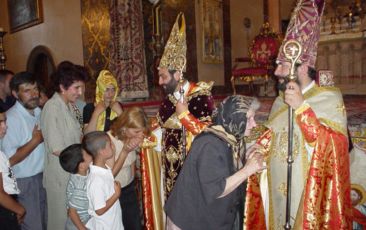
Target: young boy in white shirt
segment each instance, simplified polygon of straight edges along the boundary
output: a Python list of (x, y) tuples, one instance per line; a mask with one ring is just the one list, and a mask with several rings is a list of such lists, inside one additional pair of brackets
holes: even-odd
[(65, 230), (85, 230), (87, 229), (85, 225), (90, 218), (88, 211), (89, 204), (87, 196), (87, 191), (86, 186), (89, 167), (92, 161), (92, 156), (88, 154), (85, 150), (83, 150), (81, 144), (73, 144), (64, 149), (60, 154), (59, 159), (61, 167), (70, 174), (66, 190), (66, 204), (68, 211), (68, 218), (65, 225)]
[(119, 197), (121, 192), (121, 187), (119, 183), (115, 181), (111, 170), (106, 164), (106, 161), (114, 156), (115, 149), (109, 137), (105, 132), (99, 131), (94, 131), (85, 135), (82, 142), (83, 147), (87, 152), (93, 156), (93, 163), (89, 168), (89, 175), (87, 181), (87, 194), (89, 201), (89, 214), (93, 217), (87, 222), (86, 227), (93, 230), (123, 230), (124, 228), (122, 222), (122, 212), (119, 201)]
[[(17, 195), (20, 192), (17, 185), (16, 180), (13, 173), (9, 163), (8, 159), (4, 153), (0, 151), (0, 223), (1, 229), (12, 230), (20, 229), (20, 224), (23, 220), (26, 212), (25, 208), (19, 203), (17, 201)], [(2, 139), (5, 135), (7, 127), (6, 124), (6, 118), (5, 111), (0, 110), (0, 139)]]

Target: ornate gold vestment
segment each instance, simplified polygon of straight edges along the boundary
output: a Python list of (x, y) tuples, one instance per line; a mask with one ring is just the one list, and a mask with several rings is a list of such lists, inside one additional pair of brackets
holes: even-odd
[[(291, 226), (295, 229), (351, 229), (350, 179), (346, 113), (340, 91), (334, 87), (321, 87), (315, 86), (304, 94), (306, 103), (295, 111), (293, 150), (294, 161), (292, 175), (291, 214)], [(254, 175), (249, 180), (247, 192), (245, 229), (264, 229), (264, 225), (269, 229), (283, 229), (285, 222), (286, 205), (287, 167), (288, 115), (288, 106), (283, 102), (283, 97), (279, 96), (274, 103), (266, 126), (270, 129), (257, 142), (264, 145), (268, 153), (267, 164), (268, 168), (260, 176)]]
[[(195, 83), (190, 82), (188, 91), (185, 97), (188, 103), (188, 112), (178, 116), (175, 112), (175, 107), (177, 100), (174, 96), (170, 95), (162, 102), (157, 118), (157, 122), (153, 124), (153, 128), (159, 127), (162, 128), (162, 138), (157, 142), (161, 143), (161, 152), (154, 150), (151, 145), (143, 147), (141, 159), (144, 211), (145, 220), (147, 229), (154, 229), (158, 230), (163, 229), (164, 223), (163, 212), (163, 203), (173, 188), (175, 182), (183, 165), (185, 157), (184, 152), (188, 153), (189, 149), (194, 137), (202, 131), (207, 125), (211, 123), (211, 115), (214, 108), (214, 101), (211, 94), (211, 89), (214, 82), (208, 83), (203, 82)], [(186, 130), (186, 151), (183, 151), (183, 146), (182, 125)]]

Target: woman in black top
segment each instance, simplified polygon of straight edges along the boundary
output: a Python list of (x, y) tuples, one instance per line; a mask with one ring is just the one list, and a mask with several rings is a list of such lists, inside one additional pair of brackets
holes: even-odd
[(118, 101), (116, 101), (117, 96), (118, 92), (118, 87), (117, 82), (113, 75), (107, 70), (102, 70), (99, 75), (96, 84), (96, 98), (94, 103), (90, 103), (85, 106), (83, 112), (84, 129), (84, 133), (98, 130), (99, 131), (109, 131), (112, 119), (113, 120), (122, 113), (122, 109)]
[[(167, 230), (200, 230), (205, 229), (224, 230), (241, 229), (243, 225), (243, 217), (244, 189), (243, 182), (251, 175), (259, 171), (264, 169), (263, 156), (258, 150), (259, 146), (254, 144), (244, 155), (244, 136), (248, 136), (252, 128), (256, 126), (254, 119), (255, 111), (259, 108), (259, 103), (254, 98), (236, 95), (227, 98), (221, 103), (213, 117), (213, 124), (207, 128), (199, 135), (195, 139), (174, 187), (167, 201), (164, 209), (167, 215)], [(243, 168), (243, 157), (248, 156)]]

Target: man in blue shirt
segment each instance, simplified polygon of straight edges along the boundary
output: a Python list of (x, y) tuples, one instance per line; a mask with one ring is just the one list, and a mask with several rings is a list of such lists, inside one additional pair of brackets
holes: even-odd
[(46, 191), (43, 186), (42, 179), (43, 181), (44, 157), (45, 151), (42, 134), (39, 126), (41, 111), (39, 107), (39, 93), (38, 86), (32, 74), (27, 72), (22, 72), (15, 75), (10, 82), (10, 87), (12, 94), (17, 100), (14, 106), (9, 109), (6, 114), (7, 118), (8, 131), (3, 140), (2, 147), (3, 151), (8, 157), (18, 183), (18, 186), (21, 192), (18, 197), (19, 202), (24, 206), (27, 211), (26, 216), (22, 225), (22, 229), (30, 229), (39, 230), (46, 229), (47, 217)]

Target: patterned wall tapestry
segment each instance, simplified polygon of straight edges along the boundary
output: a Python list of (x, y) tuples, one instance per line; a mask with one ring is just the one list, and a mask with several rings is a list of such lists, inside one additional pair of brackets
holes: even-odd
[(82, 33), (84, 65), (88, 68), (91, 74), (92, 78), (87, 82), (85, 96), (87, 101), (94, 101), (95, 85), (96, 79), (100, 71), (104, 69), (108, 69), (109, 63), (109, 50), (108, 48), (110, 40), (110, 19), (109, 12), (110, 0), (81, 0)]
[(121, 98), (141, 98), (149, 96), (144, 49), (143, 17), (142, 10), (142, 5), (141, 1), (131, 0), (113, 0), (110, 13), (111, 21), (111, 29), (110, 64), (109, 64), (111, 72), (114, 73), (117, 78), (118, 83), (121, 89)]

